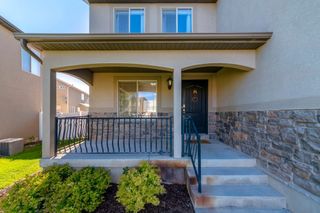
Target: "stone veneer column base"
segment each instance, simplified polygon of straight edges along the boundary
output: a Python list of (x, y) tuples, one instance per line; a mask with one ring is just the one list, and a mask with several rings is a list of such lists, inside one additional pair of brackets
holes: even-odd
[(300, 188), (314, 196), (320, 196), (320, 110), (276, 110), (272, 111), (259, 111), (237, 112), (223, 112), (209, 113), (209, 134), (211, 138), (219, 140), (257, 159), (259, 163), (265, 170), (289, 184)]

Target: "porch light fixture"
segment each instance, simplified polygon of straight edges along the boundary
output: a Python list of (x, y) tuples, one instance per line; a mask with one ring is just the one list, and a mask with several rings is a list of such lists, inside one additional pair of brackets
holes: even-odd
[(171, 90), (173, 84), (173, 80), (170, 76), (167, 80), (168, 85), (168, 89)]

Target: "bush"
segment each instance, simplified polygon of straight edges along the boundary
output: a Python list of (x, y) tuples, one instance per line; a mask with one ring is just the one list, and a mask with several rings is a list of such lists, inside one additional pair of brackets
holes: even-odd
[(84, 211), (89, 212), (93, 212), (99, 205), (103, 200), (103, 195), (110, 183), (111, 179), (109, 173), (105, 169), (85, 168), (81, 170), (76, 172), (70, 176), (64, 184), (59, 186), (56, 190), (51, 199), (46, 203), (45, 208), (48, 212), (62, 212), (75, 213)]
[(50, 197), (50, 196), (54, 191), (57, 186), (61, 184), (73, 173), (73, 169), (66, 165), (62, 166), (53, 166), (49, 168), (45, 171), (41, 173), (32, 176), (28, 176), (23, 180), (15, 184), (10, 190), (8, 195), (3, 201), (2, 205), (5, 212), (34, 212), (38, 211), (42, 209), (44, 204)]
[(110, 182), (110, 176), (108, 172), (103, 169), (87, 168), (77, 171), (73, 170), (70, 166), (65, 165), (63, 166), (53, 166), (44, 171), (43, 172), (33, 176), (29, 176), (24, 180), (16, 183), (10, 191), (8, 195), (4, 200), (2, 205), (5, 212), (80, 212), (84, 211), (91, 212), (99, 205), (102, 200), (103, 194)]
[(143, 209), (145, 205), (149, 203), (157, 206), (160, 202), (157, 196), (161, 194), (165, 193), (165, 189), (161, 184), (161, 179), (157, 168), (146, 162), (142, 162), (138, 168), (125, 169), (123, 174), (120, 178), (118, 189), (116, 196), (118, 201), (125, 207), (126, 211), (136, 213)]

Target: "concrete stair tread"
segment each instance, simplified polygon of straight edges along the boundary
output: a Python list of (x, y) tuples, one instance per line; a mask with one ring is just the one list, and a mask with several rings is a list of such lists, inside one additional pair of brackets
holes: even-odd
[[(201, 160), (201, 164), (203, 168), (206, 167), (254, 167), (258, 164), (256, 164), (256, 159), (252, 158), (242, 158), (244, 159), (238, 158), (240, 159), (234, 158), (236, 159), (203, 159)], [(192, 167), (192, 166), (191, 162), (188, 166), (188, 167)]]
[(262, 208), (264, 209), (258, 208), (239, 208), (231, 207), (228, 207), (224, 208), (210, 208), (200, 209), (202, 208), (195, 209), (195, 212), (198, 213), (290, 213), (290, 211), (286, 209), (270, 209)]
[[(225, 176), (240, 175), (238, 176), (245, 175), (265, 175), (264, 173), (257, 168), (255, 167), (203, 167), (201, 171), (203, 176), (213, 176), (217, 175)], [(191, 174), (189, 175), (193, 176), (195, 175), (194, 170), (193, 168), (188, 168), (188, 174)]]
[[(199, 196), (207, 196), (207, 195), (215, 197), (275, 197), (284, 198), (282, 194), (275, 190), (271, 187), (265, 184), (254, 185), (252, 184), (242, 184), (238, 185), (234, 184), (236, 185), (202, 185), (202, 192)], [(191, 188), (192, 191), (197, 193), (198, 195), (197, 189), (197, 185), (192, 185)]]

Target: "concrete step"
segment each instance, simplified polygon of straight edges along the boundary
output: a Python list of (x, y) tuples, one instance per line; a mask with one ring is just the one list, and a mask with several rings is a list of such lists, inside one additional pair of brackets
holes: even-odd
[[(243, 158), (239, 159), (202, 159), (201, 162), (202, 167), (255, 167), (256, 165), (256, 159), (252, 158)], [(188, 167), (192, 167), (192, 163), (190, 161), (188, 164)]]
[[(261, 171), (255, 167), (205, 167), (201, 169), (202, 175), (201, 181), (203, 185), (213, 185), (234, 184), (268, 184), (268, 176)], [(189, 184), (193, 185), (197, 184), (197, 181), (194, 170), (193, 168), (188, 168), (187, 173), (189, 180)]]
[(202, 185), (202, 193), (198, 193), (197, 189), (197, 185), (193, 185), (189, 186), (190, 194), (192, 199), (194, 203), (194, 208), (219, 208), (228, 207), (251, 208), (286, 208), (286, 199), (278, 192), (269, 186), (265, 184), (256, 185), (250, 184), (243, 184), (237, 185)]
[(225, 208), (215, 208), (199, 209), (195, 209), (195, 212), (198, 213), (290, 213), (290, 211), (286, 209), (269, 209), (251, 208), (242, 208), (229, 207)]

